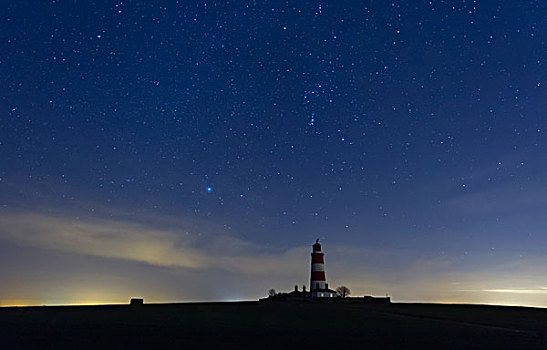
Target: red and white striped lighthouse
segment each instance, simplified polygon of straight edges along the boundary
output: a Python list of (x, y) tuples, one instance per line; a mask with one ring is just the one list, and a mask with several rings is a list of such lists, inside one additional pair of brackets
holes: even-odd
[(319, 239), (317, 239), (315, 245), (314, 243), (312, 247), (311, 260), (311, 270), (310, 291), (312, 292), (318, 290), (324, 290), (328, 288), (328, 286), (326, 283), (325, 271), (324, 262), (324, 254), (321, 250), (321, 244), (319, 244)]

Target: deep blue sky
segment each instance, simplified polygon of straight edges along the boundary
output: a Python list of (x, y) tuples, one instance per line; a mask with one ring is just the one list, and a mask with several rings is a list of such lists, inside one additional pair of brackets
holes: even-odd
[[(0, 11), (0, 266), (1, 304), (121, 301), (131, 294), (143, 294), (151, 300), (204, 300), (259, 297), (270, 287), (282, 290), (308, 281), (309, 245), (319, 236), (327, 252), (327, 277), (332, 283), (347, 284), (357, 294), (390, 292), (398, 300), (485, 302), (547, 305), (545, 272), (547, 183), (546, 64), (547, 6), (540, 1), (298, 1), (164, 2), (66, 1), (8, 1)], [(102, 296), (89, 291), (88, 282), (101, 288)]]

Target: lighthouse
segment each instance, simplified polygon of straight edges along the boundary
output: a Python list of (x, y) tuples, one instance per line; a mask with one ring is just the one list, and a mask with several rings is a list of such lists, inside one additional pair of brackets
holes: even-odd
[(336, 297), (336, 292), (332, 290), (328, 289), (328, 285), (326, 282), (325, 271), (324, 256), (321, 245), (318, 238), (313, 246), (312, 244), (311, 262), (310, 292), (312, 297)]

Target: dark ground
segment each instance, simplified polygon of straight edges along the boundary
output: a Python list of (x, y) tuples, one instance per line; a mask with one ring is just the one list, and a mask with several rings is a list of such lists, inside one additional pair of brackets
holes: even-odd
[(377, 348), (400, 349), (416, 348), (455, 349), (482, 348), (509, 349), (530, 349), (547, 348), (547, 310), (530, 308), (488, 306), (422, 304), (397, 304), (375, 305), (335, 303), (243, 302), (237, 303), (149, 304), (140, 307), (118, 306), (79, 306), (0, 308), (0, 349), (42, 348), (59, 349), (111, 348), (122, 349), (140, 348), (161, 349), (171, 348), (228, 349), (256, 348), (261, 349), (352, 349)]

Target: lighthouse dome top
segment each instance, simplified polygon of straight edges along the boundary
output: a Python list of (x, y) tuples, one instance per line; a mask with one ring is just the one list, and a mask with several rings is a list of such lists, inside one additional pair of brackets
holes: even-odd
[(314, 252), (318, 252), (321, 251), (321, 244), (319, 243), (319, 239), (317, 239), (315, 243), (312, 247)]

